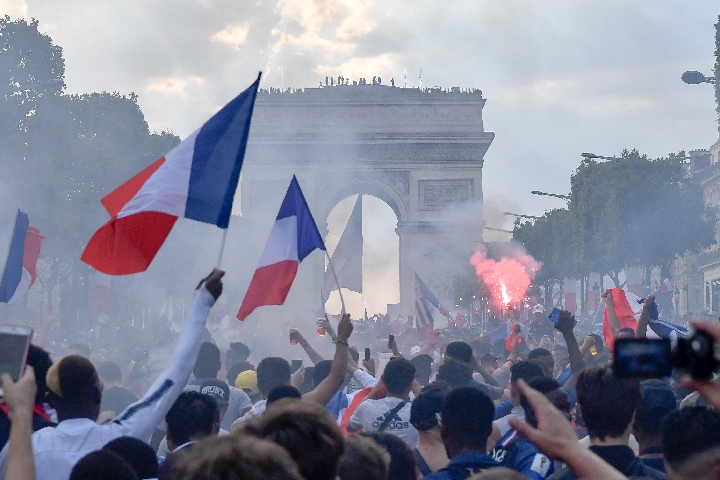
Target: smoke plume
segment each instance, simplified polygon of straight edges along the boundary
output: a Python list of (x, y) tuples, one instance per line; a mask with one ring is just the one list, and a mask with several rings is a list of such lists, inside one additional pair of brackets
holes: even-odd
[(516, 243), (511, 243), (506, 245), (497, 253), (500, 258), (496, 260), (490, 256), (487, 248), (482, 244), (469, 261), (475, 268), (478, 280), (484, 283), (492, 295), (493, 302), (496, 307), (503, 307), (522, 300), (532, 280), (542, 265), (526, 252), (522, 246)]

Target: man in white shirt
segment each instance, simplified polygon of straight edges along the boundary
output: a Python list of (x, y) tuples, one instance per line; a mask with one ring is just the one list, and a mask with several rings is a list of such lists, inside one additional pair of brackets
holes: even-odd
[[(64, 358), (54, 364), (48, 372), (47, 381), (49, 390), (48, 401), (57, 412), (59, 423), (57, 427), (50, 427), (35, 432), (32, 437), (37, 480), (63, 480), (68, 479), (74, 465), (88, 453), (100, 449), (110, 441), (122, 436), (131, 436), (147, 442), (189, 380), (190, 374), (197, 358), (207, 317), (211, 308), (222, 292), (222, 271), (214, 270), (201, 284), (196, 293), (194, 302), (173, 354), (166, 368), (141, 400), (131, 405), (108, 425), (98, 425), (95, 421), (99, 414), (102, 390), (98, 375), (91, 363), (83, 357), (72, 355)], [(3, 472), (6, 468), (8, 448), (7, 444), (0, 454), (0, 466)]]
[(512, 406), (513, 406), (510, 414), (498, 419), (493, 422), (495, 426), (499, 429), (499, 437), (498, 432), (494, 427), (491, 440), (496, 442), (510, 430), (509, 420), (512, 416), (524, 420), (525, 418), (525, 412), (520, 401), (521, 395), (517, 385), (518, 380), (522, 379), (526, 382), (534, 378), (543, 376), (543, 370), (539, 365), (533, 362), (524, 361), (514, 364), (511, 368), (511, 386), (510, 390)]
[[(415, 373), (415, 367), (413, 363), (402, 358), (393, 358), (386, 366), (379, 385), (384, 385), (388, 391), (384, 399), (367, 399), (360, 404), (351, 417), (346, 428), (352, 433), (361, 430), (365, 432), (382, 431), (396, 435), (404, 441), (410, 448), (414, 448), (418, 439), (418, 432), (410, 422), (411, 403), (407, 399), (413, 385)], [(371, 398), (378, 388), (367, 396)]]

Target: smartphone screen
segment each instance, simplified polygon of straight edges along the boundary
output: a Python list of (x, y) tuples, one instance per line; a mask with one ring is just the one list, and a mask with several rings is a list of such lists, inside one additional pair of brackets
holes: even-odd
[(33, 330), (29, 327), (24, 326), (4, 325), (0, 325), (0, 373), (8, 373), (16, 383), (22, 374), (26, 361), (27, 354)]
[(291, 372), (294, 373), (301, 368), (302, 364), (302, 360), (300, 359), (293, 359), (291, 362)]
[(392, 348), (392, 344), (394, 340), (394, 336), (393, 334), (389, 334), (388, 341), (388, 348)]
[(671, 345), (668, 339), (624, 339), (620, 338), (615, 341), (614, 361), (613, 369), (616, 376), (630, 378), (646, 378), (665, 377), (671, 375), (672, 370), (671, 357)]
[(366, 362), (367, 361), (370, 359), (370, 348), (365, 348), (365, 354), (364, 358)]

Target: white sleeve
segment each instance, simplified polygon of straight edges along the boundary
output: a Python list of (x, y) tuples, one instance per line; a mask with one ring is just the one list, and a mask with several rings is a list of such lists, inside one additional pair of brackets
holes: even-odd
[(353, 373), (353, 378), (362, 388), (373, 387), (378, 383), (377, 379), (368, 373), (360, 369), (356, 369)]
[(144, 441), (148, 441), (158, 425), (163, 419), (188, 382), (193, 368), (198, 357), (206, 320), (215, 300), (204, 285), (196, 292), (194, 302), (177, 343), (175, 350), (167, 366), (141, 400), (132, 404), (123, 412), (115, 418), (109, 427), (117, 429), (121, 435), (132, 436)]

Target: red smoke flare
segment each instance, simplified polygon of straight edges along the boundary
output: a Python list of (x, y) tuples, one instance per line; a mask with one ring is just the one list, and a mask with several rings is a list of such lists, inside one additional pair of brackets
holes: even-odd
[(513, 245), (508, 251), (504, 252), (501, 259), (497, 261), (487, 256), (487, 250), (484, 246), (480, 246), (477, 252), (471, 257), (470, 262), (475, 268), (478, 279), (484, 283), (491, 292), (496, 307), (506, 307), (514, 302), (518, 302), (522, 300), (535, 275), (542, 265), (520, 247)]

